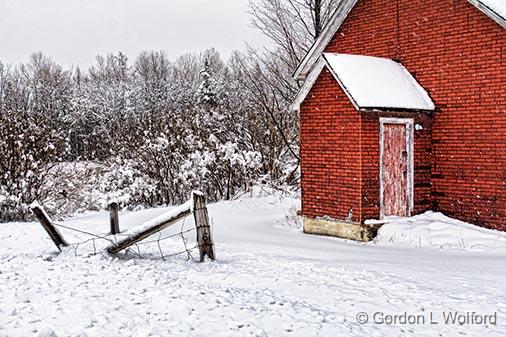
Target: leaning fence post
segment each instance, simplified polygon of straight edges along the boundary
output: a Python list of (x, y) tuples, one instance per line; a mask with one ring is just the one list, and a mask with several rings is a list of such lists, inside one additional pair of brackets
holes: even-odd
[(60, 252), (61, 250), (61, 246), (69, 246), (65, 240), (62, 235), (58, 230), (53, 224), (49, 217), (41, 205), (35, 202), (30, 205), (30, 207), (35, 216), (41, 224), (52, 240), (57, 247)]
[(117, 202), (115, 201), (111, 201), (108, 206), (109, 210), (110, 218), (110, 233), (111, 235), (115, 235), (120, 233), (119, 221), (119, 217), (118, 213), (119, 211), (119, 206)]
[(197, 192), (193, 192), (193, 210), (196, 228), (197, 230), (197, 242), (200, 254), (200, 262), (203, 262), (206, 254), (211, 260), (215, 260), (214, 246), (210, 226), (208, 212), (206, 207), (206, 203), (205, 196), (201, 193)]

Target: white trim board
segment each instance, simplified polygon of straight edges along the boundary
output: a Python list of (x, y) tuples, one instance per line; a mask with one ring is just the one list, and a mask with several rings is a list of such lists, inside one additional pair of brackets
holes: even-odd
[[(495, 11), (483, 2), (479, 0), (468, 0), (468, 1), (482, 12), (493, 20), (497, 23), (502, 27), (506, 29), (506, 17), (505, 17), (498, 12)], [(502, 0), (502, 1), (506, 1), (506, 0)]]
[(383, 176), (384, 172), (383, 165), (384, 143), (384, 124), (402, 124), (406, 125), (406, 149), (408, 152), (408, 175), (407, 179), (408, 187), (407, 185), (408, 209), (408, 216), (411, 216), (414, 206), (414, 119), (410, 118), (380, 118), (380, 173), (379, 177), (380, 181), (380, 219), (384, 219), (385, 216), (384, 211), (384, 195)]
[(293, 79), (305, 80), (314, 65), (318, 60), (320, 56), (333, 37), (357, 2), (359, 0), (341, 0), (332, 15), (329, 21), (318, 38), (295, 71), (293, 75)]
[(319, 77), (322, 71), (326, 65), (326, 61), (321, 57), (318, 62), (311, 72), (306, 78), (306, 80), (300, 89), (292, 103), (290, 107), (291, 109), (296, 111), (299, 110), (300, 106), (309, 94), (314, 85)]

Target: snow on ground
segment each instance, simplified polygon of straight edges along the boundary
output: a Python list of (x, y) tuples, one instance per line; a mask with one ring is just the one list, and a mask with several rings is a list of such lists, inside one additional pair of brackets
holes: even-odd
[(390, 217), (385, 225), (381, 227), (375, 242), (382, 245), (425, 247), (443, 249), (481, 250), (484, 251), (496, 249), (506, 253), (506, 233), (482, 228), (447, 217), (440, 213), (430, 212), (408, 218)]
[[(364, 244), (333, 238), (306, 235), (294, 228), (294, 211), (298, 206), (298, 200), (273, 196), (261, 196), (210, 205), (209, 212), (212, 220), (218, 261), (201, 264), (186, 260), (185, 256), (170, 257), (167, 261), (157, 260), (157, 245), (142, 248), (143, 260), (131, 255), (113, 259), (105, 254), (92, 255), (94, 249), (91, 243), (79, 247), (76, 258), (73, 248), (57, 256), (51, 242), (37, 223), (0, 223), (0, 336), (18, 337), (43, 336), (250, 336), (504, 336), (506, 329), (505, 252), (501, 249), (472, 250), (472, 242), (463, 234), (465, 245), (452, 249), (432, 240), (437, 249), (421, 247), (399, 239), (401, 231), (451, 231), (451, 223), (439, 219), (447, 228), (430, 228), (435, 215), (428, 214), (419, 220), (426, 223), (418, 228), (405, 219), (396, 221), (400, 228), (398, 232), (386, 225), (376, 242)], [(108, 216), (106, 211), (69, 219), (64, 225), (104, 234), (107, 230)], [(482, 315), (496, 314), (497, 325), (444, 324), (443, 315), (455, 311), (462, 313), (473, 312)], [(127, 229), (164, 213), (168, 209), (151, 209), (134, 213), (122, 212), (120, 219), (122, 228)], [(419, 317), (419, 324), (380, 324), (382, 313), (393, 315), (413, 314)], [(167, 253), (181, 250), (181, 240), (174, 238), (160, 244)], [(69, 242), (79, 241), (86, 236), (62, 230)], [(357, 318), (368, 314), (369, 322), (359, 325)], [(484, 235), (503, 237), (491, 231), (480, 231)], [(95, 242), (98, 250), (105, 247), (108, 242)], [(191, 228), (192, 220), (188, 217), (184, 228)], [(393, 243), (389, 238), (393, 232), (398, 233)], [(430, 324), (430, 313), (439, 324)]]

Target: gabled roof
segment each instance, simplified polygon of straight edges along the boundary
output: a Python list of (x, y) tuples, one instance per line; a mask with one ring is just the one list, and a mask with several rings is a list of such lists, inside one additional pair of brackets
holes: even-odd
[(341, 0), (331, 16), (329, 21), (318, 38), (297, 68), (293, 76), (295, 79), (304, 80), (314, 64), (315, 64), (326, 47), (330, 42), (346, 18), (357, 2), (359, 0)]
[(306, 98), (323, 68), (327, 67), (355, 107), (358, 111), (381, 110), (427, 111), (434, 111), (435, 105), (427, 93), (402, 64), (389, 59), (367, 56), (324, 53), (306, 81), (295, 101), (293, 106), (296, 110), (301, 103)]
[[(357, 2), (359, 0), (341, 0), (332, 15), (328, 23), (319, 37), (315, 42), (307, 54), (294, 72), (293, 77), (299, 80), (305, 80), (310, 71), (345, 20)], [(506, 0), (468, 0), (469, 2), (480, 10), (501, 26), (506, 29)]]

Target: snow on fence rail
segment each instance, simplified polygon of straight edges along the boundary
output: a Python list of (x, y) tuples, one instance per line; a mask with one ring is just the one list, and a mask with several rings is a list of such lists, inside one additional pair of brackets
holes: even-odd
[[(195, 222), (197, 237), (197, 245), (200, 255), (200, 261), (203, 262), (206, 255), (213, 261), (215, 258), (214, 245), (211, 232), (205, 197), (201, 192), (193, 192), (190, 200), (183, 204), (155, 218), (129, 230), (121, 234), (123, 238), (115, 243), (105, 237), (99, 237), (110, 242), (106, 249), (108, 253), (114, 255), (128, 248), (165, 229), (184, 219), (188, 216), (193, 213)], [(31, 206), (32, 211), (59, 250), (69, 245), (55, 226), (43, 208), (35, 201)], [(119, 234), (119, 227), (118, 210), (117, 206), (113, 202), (110, 206), (111, 234)], [(86, 233), (91, 236), (98, 237), (92, 233)]]
[(107, 252), (114, 255), (123, 250), (163, 230), (188, 216), (191, 212), (192, 205), (192, 201), (189, 201), (184, 204), (177, 207), (157, 217), (129, 230), (122, 234), (124, 238), (110, 245), (106, 248)]

